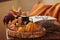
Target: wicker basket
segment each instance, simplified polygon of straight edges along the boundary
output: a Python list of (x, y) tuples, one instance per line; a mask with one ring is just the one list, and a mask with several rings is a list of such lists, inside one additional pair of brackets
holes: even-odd
[(13, 37), (22, 38), (32, 38), (41, 37), (45, 35), (46, 31), (45, 27), (44, 29), (43, 27), (40, 31), (34, 32), (20, 32), (16, 31), (8, 30), (8, 35)]

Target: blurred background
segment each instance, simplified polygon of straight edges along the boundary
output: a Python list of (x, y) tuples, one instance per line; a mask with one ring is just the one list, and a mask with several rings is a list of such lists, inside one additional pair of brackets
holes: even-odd
[(55, 3), (60, 2), (60, 0), (0, 0), (0, 40), (6, 40), (3, 38), (7, 37), (5, 35), (5, 25), (3, 23), (3, 19), (4, 17), (7, 13), (12, 7), (13, 5), (16, 9), (21, 6), (25, 11), (29, 11), (35, 3), (39, 1), (46, 4), (50, 4), (54, 5)]

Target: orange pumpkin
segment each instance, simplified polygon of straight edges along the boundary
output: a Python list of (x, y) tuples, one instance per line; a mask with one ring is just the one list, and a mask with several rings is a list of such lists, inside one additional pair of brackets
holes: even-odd
[(31, 32), (35, 32), (39, 30), (40, 30), (40, 29), (37, 24), (33, 23), (34, 22), (29, 22), (26, 26), (26, 31)]
[(20, 32), (24, 32), (25, 30), (25, 28), (23, 27), (19, 27), (18, 30)]

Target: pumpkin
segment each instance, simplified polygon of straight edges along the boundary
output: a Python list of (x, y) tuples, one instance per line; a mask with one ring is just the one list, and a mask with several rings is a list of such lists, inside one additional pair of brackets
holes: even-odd
[(39, 30), (40, 30), (40, 29), (37, 24), (33, 23), (34, 22), (29, 22), (26, 26), (26, 31), (29, 32), (35, 32)]
[(25, 28), (23, 27), (19, 27), (18, 30), (20, 32), (24, 32), (25, 30)]

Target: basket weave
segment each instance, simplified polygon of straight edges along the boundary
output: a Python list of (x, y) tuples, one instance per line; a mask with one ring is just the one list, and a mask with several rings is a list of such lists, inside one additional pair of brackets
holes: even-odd
[(45, 35), (46, 31), (43, 27), (42, 30), (35, 32), (20, 32), (9, 30), (8, 31), (8, 35), (13, 37), (22, 38), (32, 38), (41, 37)]

